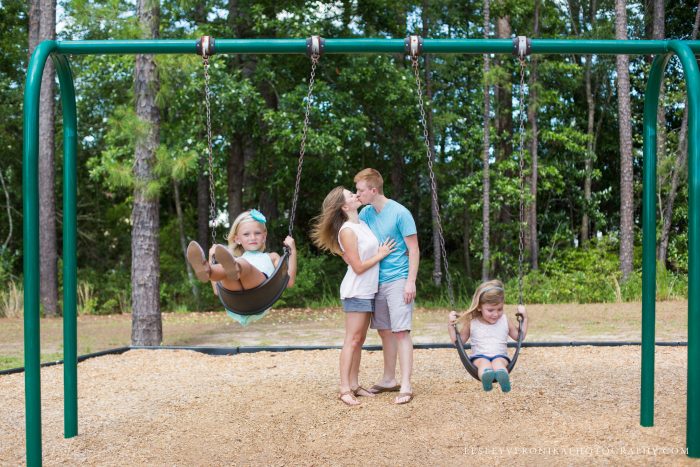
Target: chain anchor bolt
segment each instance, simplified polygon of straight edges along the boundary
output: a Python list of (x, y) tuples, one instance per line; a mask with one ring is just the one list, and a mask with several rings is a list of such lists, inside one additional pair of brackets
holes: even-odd
[(202, 36), (196, 43), (196, 53), (204, 58), (208, 58), (215, 54), (215, 39), (211, 36)]
[(320, 58), (323, 54), (325, 49), (325, 39), (317, 35), (309, 37), (306, 41), (306, 54), (309, 58), (315, 56)]
[(405, 53), (409, 55), (411, 58), (415, 58), (421, 55), (423, 50), (423, 40), (421, 36), (416, 35), (412, 35), (405, 38), (404, 43), (404, 47)]
[(525, 36), (518, 36), (513, 38), (513, 47), (512, 54), (522, 60), (531, 54), (532, 43), (531, 39), (530, 39)]

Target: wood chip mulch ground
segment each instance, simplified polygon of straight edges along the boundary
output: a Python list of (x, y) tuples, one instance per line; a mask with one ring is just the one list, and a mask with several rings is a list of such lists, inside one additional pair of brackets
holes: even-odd
[[(61, 365), (42, 369), (43, 460), (45, 465), (436, 465), (700, 465), (685, 455), (687, 347), (657, 348), (655, 427), (643, 428), (639, 426), (640, 373), (640, 347), (634, 347), (524, 348), (512, 377), (513, 390), (505, 395), (497, 388), (486, 394), (464, 371), (454, 350), (415, 350), (414, 401), (404, 406), (394, 406), (392, 393), (362, 399), (362, 405), (351, 409), (337, 400), (338, 350), (243, 354), (229, 357), (215, 357), (189, 351), (145, 350), (87, 360), (79, 365), (79, 437), (63, 439), (63, 378)], [(24, 464), (24, 374), (0, 376), (0, 465)], [(361, 373), (363, 385), (370, 386), (381, 373), (381, 352), (364, 352)]]

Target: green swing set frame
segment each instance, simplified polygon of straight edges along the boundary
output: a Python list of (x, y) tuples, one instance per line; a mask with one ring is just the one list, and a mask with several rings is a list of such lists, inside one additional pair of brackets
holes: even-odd
[[(64, 434), (67, 439), (78, 435), (77, 378), (77, 220), (76, 216), (78, 135), (75, 90), (68, 57), (72, 55), (101, 54), (198, 54), (196, 39), (184, 40), (121, 40), (45, 41), (38, 45), (30, 59), (24, 93), (23, 170), (24, 349), (25, 361), (26, 434), (26, 453), (28, 466), (42, 465), (41, 430), (40, 359), (38, 151), (39, 131), (39, 101), (41, 80), (46, 61), (50, 58), (56, 66), (62, 105), (64, 162), (63, 205)], [(700, 41), (660, 40), (566, 40), (532, 39), (530, 54), (644, 54), (655, 55), (647, 85), (644, 108), (643, 191), (643, 272), (641, 392), (640, 422), (642, 426), (653, 426), (656, 270), (655, 252), (656, 248), (656, 129), (659, 92), (667, 63), (672, 54), (678, 56), (685, 75), (689, 110), (688, 178), (689, 188), (689, 226), (688, 359), (686, 447), (689, 457), (700, 458), (700, 289), (691, 285), (700, 283), (700, 137), (700, 73), (695, 55), (700, 52)], [(307, 39), (218, 39), (216, 54), (307, 54)], [(453, 54), (514, 53), (514, 41), (507, 39), (423, 39), (423, 54)], [(325, 39), (324, 54), (405, 54), (404, 39)]]

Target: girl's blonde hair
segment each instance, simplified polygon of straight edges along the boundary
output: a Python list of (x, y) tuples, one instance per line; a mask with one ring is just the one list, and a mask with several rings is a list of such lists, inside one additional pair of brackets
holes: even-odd
[[(248, 222), (258, 222), (266, 234), (267, 230), (265, 223), (259, 221), (252, 217), (250, 209), (238, 215), (234, 221), (227, 237), (229, 248), (233, 253), (234, 256), (240, 256), (244, 254), (245, 250), (242, 245), (235, 242), (234, 238), (238, 233), (238, 229), (241, 224)], [(258, 251), (265, 252), (265, 243), (264, 241)]]
[(343, 253), (338, 240), (338, 234), (341, 227), (349, 218), (342, 208), (346, 204), (344, 192), (346, 188), (339, 186), (330, 191), (325, 198), (322, 205), (321, 214), (314, 219), (314, 225), (311, 234), (311, 238), (314, 244), (320, 249), (330, 251), (335, 254), (342, 255)]
[(481, 312), (480, 307), (485, 304), (492, 305), (496, 305), (504, 303), (505, 299), (504, 284), (499, 280), (492, 280), (481, 283), (474, 293), (471, 304), (467, 311), (461, 315), (458, 321), (465, 321), (468, 319), (474, 319), (481, 316)]

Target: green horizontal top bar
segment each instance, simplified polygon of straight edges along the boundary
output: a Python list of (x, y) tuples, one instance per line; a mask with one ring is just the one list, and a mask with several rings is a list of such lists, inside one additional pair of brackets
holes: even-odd
[[(668, 52), (668, 40), (581, 40), (533, 39), (531, 54), (659, 54)], [(187, 40), (114, 40), (56, 41), (56, 52), (63, 54), (131, 54), (144, 53), (163, 54), (196, 53), (196, 39)], [(306, 39), (215, 39), (215, 54), (306, 54)], [(424, 53), (443, 54), (513, 53), (512, 39), (424, 39)], [(404, 39), (325, 39), (324, 54), (382, 53), (404, 53)], [(700, 41), (683, 41), (696, 53), (700, 53)]]

